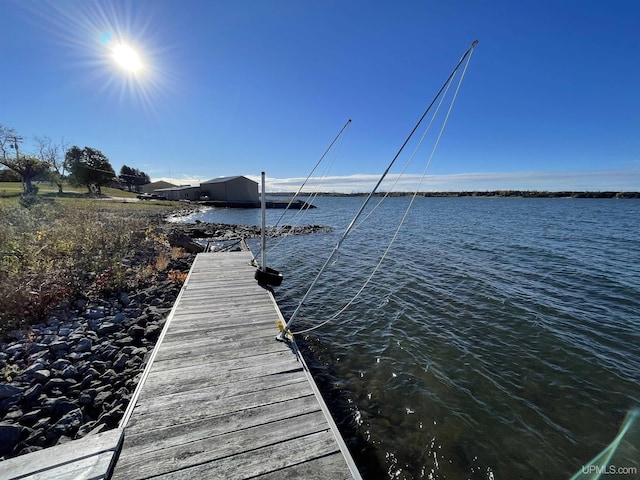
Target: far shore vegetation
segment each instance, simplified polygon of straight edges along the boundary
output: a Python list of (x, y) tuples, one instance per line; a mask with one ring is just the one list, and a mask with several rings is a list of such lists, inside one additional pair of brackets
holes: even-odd
[(27, 329), (29, 325), (44, 319), (48, 313), (62, 304), (81, 298), (86, 299), (151, 286), (160, 272), (166, 277), (180, 283), (184, 281), (184, 272), (172, 272), (167, 269), (171, 259), (186, 256), (184, 250), (170, 247), (160, 226), (167, 215), (176, 210), (177, 203), (159, 201), (143, 202), (108, 201), (104, 195), (127, 197), (135, 194), (103, 187), (103, 196), (87, 195), (65, 184), (65, 193), (59, 194), (57, 185), (40, 185), (38, 194), (24, 195), (22, 185), (0, 182), (0, 292), (0, 339), (8, 330)]
[[(623, 198), (640, 198), (640, 192), (597, 191), (547, 191), (525, 190), (493, 190), (491, 191), (454, 191), (432, 192), (418, 192), (417, 196), (422, 197), (442, 197), (446, 198), (451, 197), (502, 197), (506, 198), (510, 197), (517, 198), (592, 198), (596, 199)], [(370, 195), (368, 192), (342, 193), (331, 192), (322, 192), (317, 194), (318, 196), (341, 197), (357, 197)], [(397, 197), (413, 196), (415, 192), (377, 192), (374, 196), (378, 197), (382, 196)], [(270, 192), (268, 196), (293, 196), (294, 192)]]

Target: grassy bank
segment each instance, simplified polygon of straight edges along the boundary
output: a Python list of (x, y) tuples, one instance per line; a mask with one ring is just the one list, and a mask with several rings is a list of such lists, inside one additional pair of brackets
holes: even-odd
[(61, 197), (51, 197), (44, 195), (23, 198), (15, 196), (0, 198), (0, 314), (0, 336), (8, 330), (26, 328), (32, 323), (42, 320), (50, 310), (65, 301), (147, 286), (160, 271), (177, 282), (183, 280), (182, 272), (166, 272), (170, 258), (185, 255), (181, 249), (172, 249), (158, 228), (164, 217), (176, 208), (175, 203), (147, 202), (125, 203), (78, 197), (68, 194)]
[[(22, 194), (24, 190), (22, 183), (18, 182), (0, 182), (0, 197), (7, 196), (18, 196)], [(39, 194), (45, 196), (58, 196), (58, 188), (56, 184), (49, 182), (34, 182), (34, 186), (37, 187)], [(63, 183), (63, 196), (70, 196), (85, 195), (87, 192), (87, 188), (83, 186), (72, 186), (67, 183)], [(107, 196), (122, 197), (127, 198), (136, 196), (138, 194), (109, 187), (102, 187), (102, 194)]]

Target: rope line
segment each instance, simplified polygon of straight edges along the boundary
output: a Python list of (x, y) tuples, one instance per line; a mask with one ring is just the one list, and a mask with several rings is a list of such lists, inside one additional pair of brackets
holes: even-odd
[[(303, 212), (309, 209), (312, 201), (317, 197), (321, 181), (316, 187), (314, 194), (309, 198), (304, 207), (297, 210), (290, 222), (290, 225), (278, 227), (287, 212), (315, 171), (325, 158), (329, 152), (333, 152), (332, 158), (321, 179), (326, 178), (330, 167), (336, 159), (338, 150), (344, 139), (344, 135), (353, 120), (349, 119), (348, 120), (329, 145), (289, 202), (276, 222), (272, 231), (269, 235), (269, 238), (280, 237), (278, 241), (267, 250), (267, 254), (275, 249), (284, 241), (284, 237), (283, 233), (286, 228), (292, 229), (298, 216)], [(331, 148), (339, 141), (337, 149)]]
[(330, 144), (325, 151), (313, 168), (309, 174), (300, 186), (297, 191), (289, 202), (287, 206), (274, 226), (277, 226), (283, 218), (286, 211), (291, 205), (295, 200), (313, 173), (320, 164), (332, 147), (340, 137), (345, 130), (350, 124), (352, 120), (348, 118), (348, 120), (337, 135)]
[[(419, 182), (405, 211), (388, 245), (374, 268), (364, 283), (352, 298), (339, 310), (325, 321), (312, 327), (305, 329), (291, 332), (293, 335), (307, 333), (317, 329), (329, 323), (334, 320), (352, 305), (372, 280), (375, 274), (379, 269), (388, 254), (400, 231), (416, 198), (420, 188), (427, 174), (428, 169), (434, 156), (449, 118), (470, 61), (475, 42), (463, 57), (468, 58), (460, 78), (437, 138), (426, 164)], [(418, 145), (412, 154), (411, 159), (415, 156), (417, 150), (422, 143), (427, 132), (433, 121), (433, 117), (423, 135)], [(450, 84), (457, 70), (457, 66), (456, 68), (445, 84), (446, 85)], [(285, 327), (290, 330), (291, 319)], [(443, 99), (441, 99), (438, 110), (442, 104)], [(444, 84), (443, 86), (438, 95), (444, 90)], [(301, 303), (296, 311), (300, 309), (302, 302)], [(448, 85), (446, 89), (448, 92)], [(358, 226), (362, 224), (361, 221)]]
[(320, 178), (313, 191), (309, 196), (306, 202), (306, 206), (300, 209), (298, 209), (287, 226), (282, 226), (276, 229), (271, 236), (276, 237), (280, 239), (269, 248), (268, 253), (275, 249), (284, 241), (285, 237), (282, 233), (287, 228), (293, 229), (302, 213), (306, 212), (310, 209), (313, 202), (317, 199), (324, 180), (327, 177), (339, 155), (340, 150), (343, 144), (345, 136), (341, 135), (337, 144), (332, 150), (332, 155), (327, 163), (323, 174)]
[[(403, 176), (407, 169), (414, 159), (429, 131), (442, 105), (450, 87), (453, 78), (450, 78), (447, 86), (429, 123), (420, 139), (406, 163), (402, 171), (399, 173), (391, 187), (380, 200), (371, 210), (354, 228), (354, 231), (367, 220), (376, 210), (389, 195), (391, 191), (393, 191), (402, 176)], [(422, 178), (419, 183), (420, 185), (422, 182)]]

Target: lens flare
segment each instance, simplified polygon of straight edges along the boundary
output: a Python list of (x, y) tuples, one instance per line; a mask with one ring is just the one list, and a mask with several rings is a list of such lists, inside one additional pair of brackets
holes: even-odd
[(172, 102), (180, 77), (170, 68), (171, 60), (167, 55), (173, 46), (167, 44), (162, 28), (163, 24), (150, 4), (145, 2), (105, 2), (97, 0), (84, 0), (73, 4), (75, 8), (71, 9), (67, 2), (49, 2), (34, 4), (27, 2), (23, 4), (26, 11), (39, 21), (38, 26), (50, 31), (53, 41), (59, 44), (69, 60), (63, 67), (72, 71), (74, 84), (86, 94), (93, 94), (96, 99), (116, 97), (117, 105), (131, 109), (140, 107), (155, 117), (158, 109)]
[(113, 56), (117, 63), (126, 71), (134, 73), (138, 71), (142, 68), (142, 63), (138, 54), (134, 49), (124, 44), (118, 44), (113, 49)]

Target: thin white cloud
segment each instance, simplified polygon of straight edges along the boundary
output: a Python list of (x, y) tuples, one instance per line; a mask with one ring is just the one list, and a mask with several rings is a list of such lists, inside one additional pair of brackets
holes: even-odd
[[(633, 191), (640, 190), (640, 169), (582, 172), (526, 172), (504, 173), (472, 173), (445, 175), (429, 175), (423, 178), (419, 175), (404, 175), (400, 177), (390, 174), (380, 186), (379, 191), (467, 191), (516, 190), (565, 191)], [(304, 187), (305, 192), (319, 191), (349, 193), (370, 191), (380, 179), (378, 175), (359, 174), (346, 176), (320, 178), (311, 178)], [(295, 191), (303, 182), (304, 178), (289, 178), (281, 179), (267, 178), (267, 191)]]
[[(407, 174), (400, 176), (396, 174), (389, 174), (378, 190), (383, 191), (397, 191), (410, 192), (416, 189), (423, 192), (448, 191), (538, 190), (544, 191), (640, 191), (640, 168), (621, 170), (609, 170), (578, 172), (522, 172), (500, 173), (471, 173), (444, 175), (429, 175), (424, 178), (416, 174)], [(371, 174), (355, 174), (345, 176), (313, 177), (308, 180), (303, 190), (306, 193), (316, 192), (355, 193), (371, 191), (379, 179), (379, 175)], [(266, 191), (271, 192), (295, 192), (304, 181), (305, 177), (275, 178), (266, 176)], [(196, 185), (213, 177), (204, 178), (184, 175), (177, 178), (152, 178), (153, 181), (163, 180), (182, 185)], [(246, 175), (250, 179), (260, 183), (260, 176)]]
[(211, 178), (204, 178), (186, 175), (184, 175), (177, 177), (151, 177), (151, 182), (164, 181), (175, 185), (184, 186), (198, 186), (202, 182), (209, 180)]

